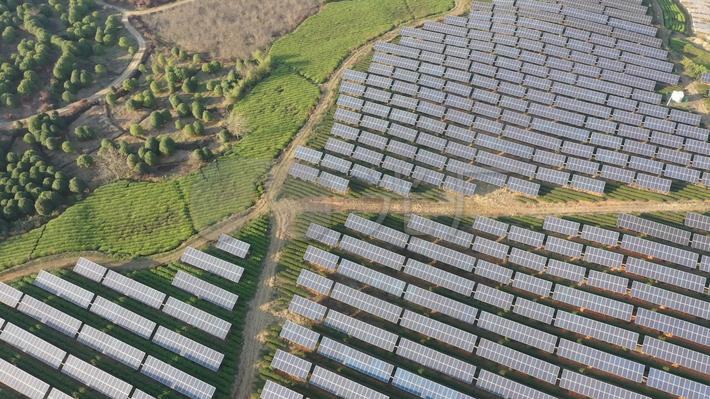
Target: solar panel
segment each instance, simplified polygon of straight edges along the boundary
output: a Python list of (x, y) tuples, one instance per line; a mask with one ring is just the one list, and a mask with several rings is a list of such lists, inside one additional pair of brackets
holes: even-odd
[(513, 312), (534, 320), (547, 324), (551, 324), (554, 316), (555, 310), (554, 308), (535, 302), (526, 299), (521, 297), (517, 297), (513, 308)]
[(106, 272), (106, 268), (85, 258), (79, 258), (73, 270), (76, 273), (93, 281), (97, 282), (101, 282)]
[(619, 237), (619, 233), (615, 231), (605, 229), (595, 226), (585, 224), (582, 228), (581, 237), (586, 240), (609, 246), (614, 246), (618, 245)]
[(458, 301), (411, 284), (409, 284), (404, 296), (405, 300), (417, 305), (422, 306), (431, 310), (471, 324), (475, 322), (478, 311), (476, 308)]
[(584, 245), (557, 237), (552, 236), (548, 236), (545, 243), (545, 250), (551, 252), (568, 257), (573, 258), (581, 257)]
[(395, 352), (400, 356), (420, 364), (464, 382), (471, 384), (473, 381), (476, 367), (470, 364), (441, 352), (402, 337)]
[(9, 322), (5, 326), (0, 335), (1, 340), (27, 354), (55, 369), (59, 368), (66, 354), (66, 352), (44, 340), (32, 334)]
[(619, 214), (617, 222), (617, 226), (621, 228), (658, 238), (685, 246), (689, 245), (691, 236), (691, 232), (686, 230), (676, 228), (660, 223), (627, 214)]
[(620, 346), (631, 350), (635, 349), (638, 341), (639, 334), (635, 332), (630, 331), (601, 322), (560, 310), (555, 316), (554, 326), (571, 331), (581, 335), (594, 338), (611, 344)]
[(182, 394), (192, 399), (211, 399), (216, 391), (215, 387), (176, 368), (149, 355), (141, 370), (141, 373)]
[(308, 228), (305, 234), (306, 237), (317, 241), (332, 247), (336, 246), (339, 240), (340, 240), (341, 234), (338, 232), (315, 223), (311, 223)]
[(135, 370), (139, 369), (145, 357), (145, 352), (125, 343), (118, 339), (104, 332), (85, 324), (84, 323), (77, 338), (79, 342)]
[(412, 237), (407, 247), (409, 251), (425, 256), (429, 258), (469, 272), (472, 270), (476, 262), (476, 258), (474, 257), (446, 247), (416, 237)]
[(298, 295), (294, 295), (289, 305), (289, 311), (293, 313), (304, 317), (310, 320), (318, 321), (322, 320), (325, 315), (327, 308), (324, 306), (308, 299), (302, 297)]
[(64, 363), (61, 372), (75, 379), (85, 385), (113, 399), (124, 399), (128, 397), (133, 388), (132, 385), (70, 354)]
[(243, 268), (221, 259), (188, 246), (182, 254), (181, 261), (202, 270), (206, 271), (224, 278), (235, 283), (239, 282), (244, 270)]
[(508, 240), (525, 244), (535, 248), (542, 247), (545, 236), (543, 233), (536, 232), (517, 226), (511, 226), (508, 235)]
[(534, 270), (539, 271), (543, 271), (548, 260), (546, 257), (527, 251), (518, 248), (512, 247), (508, 259), (510, 263), (525, 267)]
[(377, 264), (397, 270), (401, 270), (405, 260), (404, 256), (387, 249), (378, 246), (356, 238), (344, 234), (339, 245), (340, 248), (346, 251), (359, 256)]
[(313, 385), (344, 399), (389, 399), (387, 396), (363, 385), (318, 366), (316, 366), (312, 374), (309, 382)]
[(357, 309), (394, 323), (398, 321), (402, 312), (402, 308), (388, 302), (339, 283), (336, 283), (331, 294), (331, 298), (347, 304)]
[(397, 368), (394, 377), (392, 381), (392, 385), (402, 390), (421, 398), (442, 399), (452, 398), (463, 399), (473, 399), (472, 397), (461, 393), (443, 385), (410, 372), (402, 368)]
[[(507, 257), (509, 249), (509, 246), (501, 243), (478, 236), (477, 236), (473, 244), (472, 248), (473, 250), (498, 259), (505, 260)], [(479, 263), (480, 266), (480, 260)]]
[(294, 163), (289, 170), (289, 175), (295, 178), (309, 182), (315, 183), (317, 181), (319, 170), (313, 167), (297, 163)]
[(584, 375), (573, 372), (569, 370), (563, 370), (560, 382), (560, 387), (585, 396), (601, 399), (650, 399), (647, 396), (635, 393), (626, 389), (588, 377)]
[(545, 297), (549, 296), (552, 288), (552, 282), (534, 276), (519, 272), (516, 272), (513, 282), (512, 286), (516, 288), (531, 292), (539, 296)]
[(710, 319), (710, 310), (706, 301), (689, 297), (685, 295), (646, 284), (635, 280), (632, 284), (631, 296), (654, 304), (660, 305), (666, 308), (672, 309), (704, 319)]
[(650, 356), (661, 359), (674, 365), (678, 365), (705, 374), (710, 374), (710, 356), (696, 351), (649, 336), (645, 336), (643, 343), (643, 352)]
[(557, 355), (581, 364), (585, 366), (601, 370), (635, 382), (641, 383), (644, 375), (645, 365), (630, 360), (565, 339), (561, 339), (557, 349)]
[(230, 323), (191, 305), (169, 296), (163, 308), (163, 312), (174, 317), (179, 320), (196, 328), (221, 339), (225, 339), (231, 327)]
[(50, 388), (48, 384), (8, 362), (0, 358), (0, 383), (21, 394), (26, 396), (31, 399), (43, 399)]
[(581, 308), (604, 314), (608, 316), (627, 321), (630, 321), (633, 312), (634, 306), (620, 301), (561, 285), (556, 285), (553, 294), (553, 299)]
[(304, 287), (318, 294), (328, 296), (332, 287), (334, 283), (333, 281), (325, 277), (318, 274), (312, 272), (306, 269), (302, 269), (297, 280), (297, 285)]
[(544, 221), (543, 225), (543, 229), (549, 231), (556, 232), (568, 236), (578, 236), (580, 228), (580, 223), (562, 219), (557, 217), (551, 216), (547, 216)]
[(386, 383), (388, 382), (394, 370), (394, 366), (365, 353), (333, 340), (327, 337), (324, 337), (318, 348), (318, 353), (324, 356), (334, 360), (346, 366), (370, 376)]
[(346, 193), (348, 190), (349, 180), (332, 174), (324, 171), (322, 171), (318, 179), (318, 184), (333, 191), (337, 193)]
[(486, 312), (481, 312), (477, 325), (479, 327), (485, 329), (512, 340), (517, 341), (549, 353), (553, 353), (556, 345), (557, 340), (556, 336), (494, 314)]
[(506, 310), (510, 309), (512, 305), (514, 297), (513, 295), (479, 283), (474, 294), (474, 299), (481, 301), (493, 306)]
[(623, 254), (616, 253), (603, 249), (595, 247), (587, 246), (584, 253), (584, 261), (591, 263), (593, 263), (610, 268), (621, 268), (624, 258)]
[(687, 214), (684, 222), (686, 226), (694, 229), (701, 230), (706, 232), (710, 232), (710, 216), (703, 215), (698, 213), (691, 213), (693, 212)]
[(521, 372), (532, 377), (549, 383), (555, 385), (560, 368), (555, 365), (515, 350), (482, 338), (476, 351), (476, 355)]
[(328, 327), (333, 328), (346, 334), (387, 351), (392, 352), (398, 339), (397, 335), (380, 328), (338, 312), (331, 309), (329, 310), (324, 323)]
[(410, 258), (407, 260), (407, 264), (404, 269), (404, 273), (419, 278), (432, 284), (446, 288), (452, 291), (469, 297), (473, 291), (474, 282), (445, 271)]
[(250, 248), (250, 244), (225, 234), (220, 234), (220, 235), (216, 244), (215, 247), (232, 255), (236, 256), (240, 258), (245, 258), (248, 253)]
[(82, 324), (81, 321), (38, 300), (28, 295), (24, 295), (17, 308), (21, 312), (71, 337), (75, 336)]
[(482, 260), (479, 260), (474, 272), (477, 275), (494, 281), (503, 284), (509, 284), (512, 278), (513, 270)]
[(622, 238), (621, 247), (626, 250), (650, 256), (690, 268), (696, 268), (699, 260), (699, 254), (690, 251), (644, 239), (634, 236), (625, 233)]
[(376, 288), (383, 291), (399, 297), (402, 295), (406, 283), (403, 281), (398, 279), (376, 271), (342, 258), (337, 272), (342, 275), (353, 279), (359, 282)]
[(94, 313), (115, 324), (144, 338), (149, 339), (156, 327), (156, 323), (136, 313), (106, 299), (102, 297), (97, 296), (89, 310)]
[(468, 332), (411, 311), (406, 309), (400, 321), (401, 326), (426, 336), (456, 347), (464, 350), (468, 352), (472, 352), (475, 346), (476, 336)]
[(653, 368), (650, 368), (648, 376), (647, 385), (654, 388), (688, 399), (700, 399), (710, 397), (710, 386), (690, 380), (686, 378), (671, 374), (667, 372)]
[(303, 399), (303, 395), (300, 394), (290, 389), (276, 383), (270, 380), (267, 380), (264, 386), (260, 395), (260, 399)]
[[(47, 397), (47, 399), (72, 399), (72, 396), (69, 395), (62, 392), (55, 388), (52, 388)], [(131, 397), (133, 398), (137, 398), (135, 394)]]
[(513, 381), (494, 373), (485, 370), (481, 370), (476, 383), (476, 387), (493, 393), (506, 399), (554, 399), (554, 397), (529, 387), (526, 385)]
[(40, 271), (33, 283), (33, 285), (37, 286), (57, 296), (85, 309), (89, 307), (94, 296), (95, 295), (91, 292), (52, 274), (45, 271)]
[(283, 326), (280, 334), (280, 338), (284, 339), (311, 351), (317, 347), (320, 334), (300, 325), (294, 323), (287, 319)]
[(239, 296), (198, 278), (188, 273), (178, 270), (172, 281), (172, 285), (185, 291), (195, 296), (200, 299), (207, 301), (228, 310), (233, 310)]
[(574, 188), (584, 191), (600, 194), (604, 193), (605, 181), (598, 180), (575, 174), (572, 176), (571, 185)]
[(324, 168), (334, 170), (344, 174), (346, 174), (349, 172), (352, 165), (352, 162), (339, 158), (330, 154), (326, 154), (321, 162), (321, 166)]
[(122, 275), (111, 270), (109, 270), (103, 280), (102, 284), (124, 295), (156, 309), (160, 308), (165, 300), (166, 295), (160, 291)]
[(376, 222), (364, 218), (353, 213), (350, 213), (345, 223), (345, 227), (358, 232), (396, 246), (402, 248), (406, 247), (406, 244), (409, 238), (409, 235)]
[(218, 371), (224, 358), (223, 354), (202, 344), (168, 329), (160, 325), (152, 339), (153, 342), (162, 347), (187, 359), (192, 361), (213, 371)]
[(675, 269), (644, 260), (627, 256), (626, 272), (646, 277), (650, 279), (701, 293), (703, 293), (707, 280), (705, 277)]
[(22, 298), (23, 294), (22, 292), (4, 283), (0, 282), (0, 302), (12, 308), (14, 308), (19, 303), (21, 298)]
[[(298, 146), (295, 151), (294, 156), (296, 159), (316, 165), (318, 165), (323, 155), (322, 152), (308, 147)], [(343, 98), (343, 96), (340, 97)]]
[(339, 257), (336, 255), (316, 247), (309, 245), (304, 253), (303, 259), (308, 262), (315, 265), (319, 266), (328, 270), (334, 271), (337, 267)]
[(504, 237), (507, 233), (509, 226), (508, 224), (489, 218), (481, 216), (477, 216), (473, 224), (473, 229), (486, 233), (491, 234), (497, 237)]

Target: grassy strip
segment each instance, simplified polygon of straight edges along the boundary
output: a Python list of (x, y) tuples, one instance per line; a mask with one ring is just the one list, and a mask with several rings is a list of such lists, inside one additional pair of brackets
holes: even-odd
[[(247, 225), (235, 236), (251, 244), (250, 256), (245, 260), (234, 258), (223, 252), (210, 248), (205, 251), (244, 267), (245, 271), (240, 282), (235, 284), (210, 274), (180, 263), (173, 263), (156, 268), (132, 272), (131, 277), (176, 298), (191, 304), (232, 323), (232, 330), (224, 342), (145, 305), (103, 287), (68, 270), (61, 271), (62, 278), (94, 292), (166, 327), (225, 354), (224, 362), (218, 372), (213, 372), (110, 323), (98, 316), (54, 296), (30, 284), (34, 277), (27, 277), (12, 284), (23, 291), (111, 335), (216, 387), (215, 399), (230, 399), (243, 338), (242, 331), (249, 303), (254, 296), (269, 242), (269, 217), (262, 217)], [(157, 397), (168, 399), (178, 399), (183, 397), (173, 391), (141, 374), (96, 352), (16, 311), (10, 309), (0, 304), (0, 309), (4, 318), (36, 335)], [(177, 270), (185, 270), (238, 295), (239, 299), (234, 310), (229, 311), (195, 298), (183, 291), (172, 286), (171, 281)], [(103, 397), (88, 390), (73, 380), (43, 365), (28, 355), (21, 354), (9, 345), (0, 344), (0, 356), (37, 375), (47, 382), (80, 399), (90, 399)], [(6, 398), (5, 393), (0, 389), (0, 397)]]
[(673, 0), (658, 0), (660, 6), (663, 14), (664, 26), (670, 30), (682, 33), (686, 32), (686, 16), (677, 3)]
[(274, 62), (286, 64), (313, 82), (323, 83), (346, 57), (363, 43), (392, 29), (396, 26), (406, 21), (445, 11), (453, 7), (453, 0), (419, 0), (415, 1), (397, 0), (364, 0), (356, 1), (348, 0), (326, 4), (318, 14), (308, 19), (292, 34), (286, 36), (275, 43), (271, 52)]

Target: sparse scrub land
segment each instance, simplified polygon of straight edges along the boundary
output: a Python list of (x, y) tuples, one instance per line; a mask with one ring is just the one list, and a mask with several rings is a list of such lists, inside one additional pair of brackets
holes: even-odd
[[(232, 0), (202, 0), (183, 4), (161, 12), (140, 16), (141, 21), (150, 35), (169, 45), (176, 45), (191, 52), (203, 52), (220, 59), (247, 59), (254, 51), (266, 48), (273, 40), (291, 31), (306, 18), (318, 10), (319, 0), (240, 0), (238, 6)], [(199, 22), (195, 21), (195, 15), (199, 15)]]
[(105, 85), (113, 75), (120, 73), (133, 52), (137, 50), (134, 44), (125, 34), (119, 16), (106, 14), (93, 0), (59, 0), (19, 2), (15, 0), (1, 0), (0, 5), (0, 29), (3, 44), (0, 50), (0, 109), (4, 114), (1, 119), (13, 119), (61, 104), (69, 103), (100, 86)]

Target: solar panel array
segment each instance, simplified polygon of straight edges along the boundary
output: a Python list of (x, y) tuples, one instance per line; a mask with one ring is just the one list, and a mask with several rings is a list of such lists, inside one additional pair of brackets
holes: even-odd
[[(508, 397), (550, 398), (561, 389), (594, 397), (617, 398), (642, 398), (650, 386), (644, 376), (659, 363), (674, 365), (671, 374), (684, 380), (654, 382), (666, 393), (703, 391), (707, 385), (692, 386), (694, 372), (709, 376), (705, 348), (710, 348), (709, 329), (697, 318), (708, 318), (705, 298), (684, 294), (671, 287), (694, 286), (700, 295), (706, 295), (707, 278), (682, 266), (643, 260), (624, 252), (618, 231), (558, 218), (547, 218), (543, 226), (549, 234), (479, 217), (470, 228), (459, 226), (452, 230), (440, 221), (409, 215), (408, 231), (426, 235), (410, 238), (406, 248), (359, 230), (370, 224), (363, 217), (350, 215), (343, 228), (369, 236), (356, 244), (372, 253), (383, 249), (398, 254), (405, 267), (400, 269), (349, 260), (363, 251), (343, 251), (332, 279), (321, 275), (323, 269), (303, 270), (298, 280), (318, 297), (318, 315), (309, 319), (323, 323), (322, 336), (300, 325), (296, 334), (291, 323), (282, 335), (288, 342), (321, 354), (369, 378), (421, 397), (456, 397), (480, 389)], [(412, 362), (444, 378), (427, 379), (404, 369)], [(465, 263), (452, 264), (455, 254), (472, 257), (473, 252), (481, 255), (468, 271), (462, 268)], [(577, 248), (572, 254), (556, 248), (556, 259), (547, 257), (551, 240)], [(607, 381), (609, 374), (629, 382), (623, 389)], [(514, 369), (514, 374), (493, 378), (494, 370)], [(383, 358), (382, 351), (391, 352), (406, 363), (392, 363), (391, 357)], [(543, 383), (534, 390), (520, 374)], [(330, 329), (354, 338), (342, 343)], [(505, 256), (492, 250), (499, 243), (507, 248)], [(584, 376), (576, 372), (581, 366), (586, 369)], [(320, 366), (316, 357), (305, 357)], [(451, 381), (469, 384), (467, 389)], [(458, 243), (456, 237), (467, 237)]]
[[(539, 194), (541, 184), (566, 187), (601, 194), (609, 181), (668, 194), (673, 181), (707, 185), (710, 175), (703, 158), (710, 131), (700, 126), (700, 115), (663, 106), (660, 95), (653, 92), (657, 83), (676, 84), (679, 80), (658, 39), (654, 37), (643, 7), (630, 11), (606, 4), (578, 12), (578, 5), (548, 7), (545, 3), (500, 1), (490, 5), (475, 5), (471, 17), (450, 17), (441, 22), (426, 22), (423, 27), (402, 29), (400, 43), (378, 43), (368, 72), (347, 71), (341, 86), (332, 134), (338, 137), (338, 144), (326, 144), (324, 154), (351, 157), (353, 163), (339, 171), (342, 175), (408, 195), (412, 184), (425, 184), (473, 195), (476, 183), (491, 184), (533, 196)], [(305, 162), (318, 163), (322, 151), (301, 149), (296, 156)], [(309, 166), (310, 172), (299, 169), (300, 178), (315, 180), (318, 170)], [(643, 16), (631, 26), (622, 20), (628, 15)], [(613, 18), (605, 14), (615, 9)]]
[[(54, 306), (53, 296), (87, 310), (159, 346), (215, 372), (220, 368), (224, 355), (206, 345), (159, 325), (138, 313), (92, 292), (62, 277), (42, 271), (32, 283), (48, 293), (53, 306), (0, 282), (0, 302), (75, 340), (79, 344), (144, 374), (171, 389), (193, 399), (211, 399), (216, 391), (215, 387), (168, 364), (113, 336), (112, 329), (99, 330), (62, 311), (63, 305)], [(155, 398), (118, 377), (68, 353), (43, 339), (13, 324), (0, 319), (0, 341), (44, 363), (85, 386), (111, 398), (153, 399)], [(150, 307), (160, 310), (224, 340), (231, 324), (200, 309), (171, 297), (149, 286), (115, 272), (81, 257), (72, 272)], [(13, 365), (0, 369), (0, 383), (30, 397), (64, 399), (70, 397)], [(231, 310), (236, 300), (236, 295), (179, 270), (175, 276), (175, 284), (196, 295)], [(225, 264), (213, 257), (192, 253), (196, 258), (187, 261), (206, 261), (199, 268), (218, 271)], [(230, 278), (235, 274), (221, 273)]]
[(244, 269), (231, 263), (193, 248), (189, 246), (182, 254), (181, 261), (200, 269), (224, 278), (234, 283), (238, 283), (243, 273)]

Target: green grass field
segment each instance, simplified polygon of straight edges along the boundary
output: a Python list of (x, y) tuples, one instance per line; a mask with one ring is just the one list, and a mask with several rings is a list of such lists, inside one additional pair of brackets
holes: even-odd
[(662, 10), (663, 15), (664, 25), (668, 29), (676, 32), (685, 33), (686, 29), (686, 16), (675, 0), (657, 0)]
[[(414, 18), (443, 12), (453, 6), (453, 0), (428, 0), (416, 2), (401, 0), (349, 0), (329, 4), (318, 14), (306, 20), (300, 28), (276, 42), (270, 52), (277, 65), (271, 75), (256, 85), (234, 108), (234, 112), (243, 117), (249, 132), (231, 151), (199, 171), (178, 179), (174, 182), (137, 184), (118, 182), (97, 190), (85, 200), (73, 206), (45, 226), (0, 242), (0, 270), (16, 265), (41, 256), (93, 249), (128, 257), (154, 254), (173, 248), (192, 234), (231, 215), (248, 209), (262, 193), (262, 184), (274, 160), (303, 125), (319, 99), (320, 89), (304, 75), (315, 81), (325, 80), (351, 51), (380, 34)], [(350, 13), (347, 18), (358, 21), (351, 32), (342, 32), (342, 13)], [(298, 59), (285, 56), (290, 47), (298, 44), (305, 55)], [(333, 37), (348, 37), (346, 42), (331, 42)], [(132, 189), (118, 196), (117, 191), (126, 186)]]
[[(176, 298), (187, 302), (232, 323), (232, 328), (227, 340), (222, 341), (172, 318), (67, 270), (59, 271), (62, 278), (95, 292), (168, 328), (226, 354), (219, 372), (213, 372), (122, 329), (114, 326), (102, 318), (31, 285), (33, 277), (27, 277), (12, 284), (18, 288), (35, 297), (176, 367), (216, 387), (215, 399), (226, 399), (231, 397), (232, 384), (237, 371), (239, 353), (242, 345), (242, 330), (249, 303), (256, 290), (263, 260), (269, 244), (269, 217), (262, 217), (246, 226), (234, 236), (251, 244), (250, 255), (245, 260), (232, 257), (221, 251), (208, 248), (207, 252), (244, 267), (245, 271), (240, 282), (235, 284), (181, 263), (173, 263), (159, 267), (132, 272), (128, 276)], [(69, 338), (17, 311), (12, 311), (0, 304), (3, 318), (31, 332), (36, 335), (157, 397), (165, 399), (178, 399), (182, 396), (125, 366), (97, 353)], [(103, 398), (70, 379), (27, 355), (19, 354), (9, 345), (0, 344), (0, 357), (17, 365), (56, 387), (80, 399)], [(240, 296), (235, 308), (232, 312), (195, 298), (170, 284), (177, 270), (185, 270)], [(0, 398), (12, 397), (10, 393), (0, 388)]]

